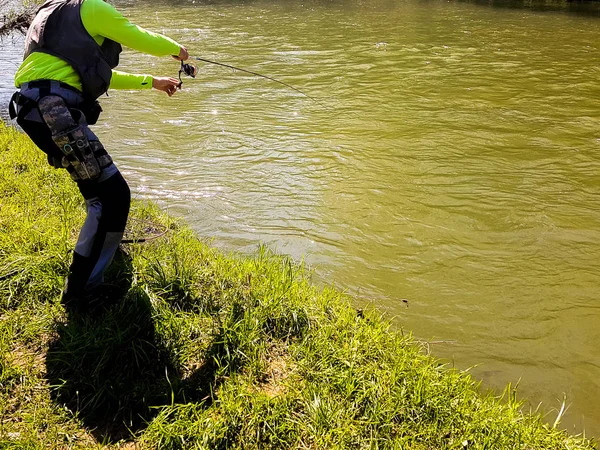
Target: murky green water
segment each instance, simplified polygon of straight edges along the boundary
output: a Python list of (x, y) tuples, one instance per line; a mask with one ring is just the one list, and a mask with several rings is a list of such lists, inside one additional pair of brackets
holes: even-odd
[[(520, 380), (519, 389), (535, 408), (541, 401), (552, 422), (565, 395), (570, 408), (562, 423), (567, 429), (600, 436), (600, 157), (600, 17), (435, 1), (256, 2), (247, 1), (157, 3), (117, 2), (120, 9), (136, 23), (171, 36), (188, 46), (190, 53), (262, 72), (294, 85), (319, 98), (326, 108), (273, 82), (204, 64), (196, 80), (185, 79), (183, 91), (171, 99), (158, 92), (112, 92), (103, 101), (105, 113), (97, 131), (132, 185), (136, 197), (155, 199), (171, 213), (185, 217), (198, 233), (224, 249), (252, 253), (261, 242), (313, 265), (317, 282), (336, 285), (397, 316), (396, 322), (422, 340), (449, 341), (430, 345), (432, 352), (460, 368), (476, 366), (471, 372), (495, 389)], [(176, 75), (177, 62), (126, 52), (120, 69), (164, 75)]]

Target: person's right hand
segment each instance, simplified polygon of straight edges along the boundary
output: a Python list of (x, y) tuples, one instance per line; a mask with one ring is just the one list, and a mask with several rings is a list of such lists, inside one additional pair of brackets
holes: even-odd
[(173, 58), (180, 61), (184, 61), (188, 59), (189, 57), (189, 55), (187, 50), (185, 47), (182, 47), (181, 46), (180, 51), (178, 56), (173, 55)]
[(155, 89), (160, 90), (166, 92), (170, 97), (174, 94), (178, 88), (180, 84), (179, 80), (171, 77), (153, 77), (152, 86)]

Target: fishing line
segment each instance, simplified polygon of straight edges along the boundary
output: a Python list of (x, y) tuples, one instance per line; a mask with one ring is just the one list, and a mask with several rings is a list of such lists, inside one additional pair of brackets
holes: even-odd
[[(316, 98), (308, 94), (300, 89), (289, 84), (269, 76), (253, 71), (227, 64), (198, 57), (192, 57), (192, 59), (208, 63), (238, 71), (243, 72), (269, 80), (275, 82), (295, 91), (310, 99), (324, 108), (329, 109), (329, 108)], [(180, 88), (182, 83), (181, 74), (184, 73), (194, 79), (198, 70), (196, 65), (192, 63), (184, 63), (182, 60), (181, 64), (181, 68), (179, 72)]]

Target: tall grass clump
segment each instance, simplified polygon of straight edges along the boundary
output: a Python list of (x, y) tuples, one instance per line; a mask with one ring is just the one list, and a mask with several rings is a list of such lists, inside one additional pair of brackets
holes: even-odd
[(168, 229), (161, 237), (138, 244), (124, 244), (106, 277), (124, 291), (86, 312), (65, 311), (59, 296), (85, 209), (78, 191), (65, 174), (50, 167), (28, 139), (14, 130), (0, 124), (0, 448), (63, 449), (70, 448), (217, 449), (365, 448), (424, 449), (593, 449), (594, 442), (547, 424), (555, 419), (526, 411), (511, 388), (500, 394), (481, 393), (477, 382), (465, 373), (448, 369), (427, 354), (408, 336), (396, 331), (375, 311), (357, 312), (346, 297), (334, 289), (314, 287), (302, 266), (261, 246), (254, 256), (227, 255), (207, 245), (179, 221), (164, 215), (152, 204), (133, 203), (132, 223), (145, 224), (140, 230)]

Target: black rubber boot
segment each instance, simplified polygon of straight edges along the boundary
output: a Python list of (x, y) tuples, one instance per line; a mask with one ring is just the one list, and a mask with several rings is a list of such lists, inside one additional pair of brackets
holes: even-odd
[(68, 312), (85, 312), (88, 307), (87, 293), (85, 289), (88, 279), (93, 268), (91, 259), (82, 256), (74, 251), (73, 258), (65, 284), (61, 300), (61, 302), (65, 307)]

